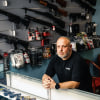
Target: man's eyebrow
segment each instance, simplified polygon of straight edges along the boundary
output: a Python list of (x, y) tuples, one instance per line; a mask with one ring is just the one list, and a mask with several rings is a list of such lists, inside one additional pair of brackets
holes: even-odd
[(56, 45), (59, 46), (66, 46), (66, 47), (71, 45)]

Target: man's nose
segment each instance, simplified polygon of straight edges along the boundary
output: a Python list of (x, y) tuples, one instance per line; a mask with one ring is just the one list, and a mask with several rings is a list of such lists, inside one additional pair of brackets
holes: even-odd
[(64, 50), (63, 49), (62, 45), (60, 48), (60, 51)]

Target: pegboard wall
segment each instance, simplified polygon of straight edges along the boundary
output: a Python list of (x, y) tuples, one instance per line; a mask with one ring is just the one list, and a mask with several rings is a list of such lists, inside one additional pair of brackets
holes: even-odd
[[(39, 0), (17, 0), (2, 0), (0, 9), (2, 10), (0, 14), (0, 32), (9, 36), (16, 37), (19, 39), (26, 41), (28, 41), (28, 35), (29, 29), (34, 29), (34, 31), (39, 30), (41, 35), (44, 30), (49, 31), (50, 33), (50, 43), (52, 43), (56, 42), (56, 39), (61, 35), (69, 36), (70, 37), (72, 35), (76, 35), (76, 33), (85, 32), (86, 30), (85, 31), (86, 26), (85, 26), (87, 22), (91, 22), (92, 15), (95, 14), (95, 10), (97, 10), (93, 7), (96, 5), (94, 1), (94, 6), (91, 2), (91, 1), (92, 0), (87, 0), (86, 4), (88, 4), (91, 8), (87, 9), (87, 7), (83, 6), (80, 0), (63, 0), (61, 3), (61, 0), (45, 0), (47, 1)], [(40, 46), (41, 42), (42, 41), (38, 41), (37, 43), (33, 41), (31, 41), (30, 45), (36, 45), (33, 47)], [(52, 27), (53, 25), (56, 27), (54, 31), (53, 31)], [(9, 14), (9, 13), (15, 15), (15, 18), (13, 15), (12, 18)], [(3, 6), (2, 2), (4, 3), (5, 1), (8, 3), (4, 5)], [(8, 13), (8, 15), (3, 12), (4, 11), (8, 12)], [(17, 16), (22, 19), (21, 20), (17, 18), (16, 16)], [(24, 19), (26, 22), (25, 24), (23, 21)], [(83, 4), (85, 0), (82, 0)], [(75, 28), (71, 29), (69, 29), (73, 27)], [(34, 11), (30, 11), (30, 9), (32, 10)], [(26, 14), (26, 18), (25, 20), (25, 16)], [(26, 20), (30, 19), (29, 20), (29, 21)], [(72, 27), (70, 26), (73, 25)], [(46, 2), (46, 6), (45, 4)]]
[[(41, 47), (50, 46), (55, 43), (58, 37), (64, 35), (64, 36), (68, 36), (73, 41), (74, 39), (74, 43), (79, 42), (79, 44), (83, 44), (84, 34), (86, 35), (86, 34), (89, 35), (89, 37), (93, 36), (95, 36), (95, 39), (97, 39), (96, 30), (96, 23), (94, 22), (92, 22), (92, 15), (93, 17), (96, 11), (95, 7), (96, 5), (96, 0), (92, 1), (94, 0), (1, 0), (0, 3), (0, 49), (0, 53), (2, 56), (4, 52), (12, 53), (12, 50), (19, 49), (36, 48)], [(79, 51), (89, 50), (89, 48), (85, 46), (80, 50)], [(94, 45), (90, 45), (92, 50), (94, 48), (96, 47), (92, 47)], [(100, 44), (97, 44), (96, 48), (100, 46)], [(77, 32), (79, 37), (77, 37), (76, 38)], [(43, 35), (43, 32), (46, 32), (46, 34), (44, 33)], [(86, 23), (90, 23), (91, 24), (86, 24)], [(86, 40), (88, 37), (88, 36), (87, 35)], [(98, 40), (99, 42), (99, 38), (98, 36)], [(3, 2), (7, 1), (6, 2), (6, 3)], [(92, 31), (92, 32), (90, 31), (91, 29)], [(29, 68), (28, 72), (30, 70)]]

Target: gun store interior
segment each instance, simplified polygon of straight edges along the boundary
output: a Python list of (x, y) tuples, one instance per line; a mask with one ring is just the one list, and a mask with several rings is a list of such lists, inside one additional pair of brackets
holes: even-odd
[[(100, 18), (100, 12), (99, 14), (100, 6), (100, 0), (0, 0), (0, 100), (61, 100), (59, 99), (68, 100), (100, 100)], [(91, 91), (90, 89), (91, 86)]]

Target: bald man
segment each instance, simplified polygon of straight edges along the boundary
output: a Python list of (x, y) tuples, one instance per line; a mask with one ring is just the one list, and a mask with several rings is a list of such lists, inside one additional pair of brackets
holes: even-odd
[[(45, 73), (42, 78), (42, 81), (44, 88), (49, 88), (62, 89), (75, 88), (90, 92), (92, 92), (92, 85), (91, 76), (89, 71), (89, 67), (88, 66), (82, 57), (77, 53), (73, 51), (72, 50), (72, 46), (69, 38), (65, 37), (61, 36), (63, 37), (58, 38), (57, 43), (56, 41), (57, 51), (57, 55), (54, 56), (49, 63), (49, 64)], [(53, 77), (56, 73), (59, 80), (59, 83), (56, 83), (53, 79)]]

